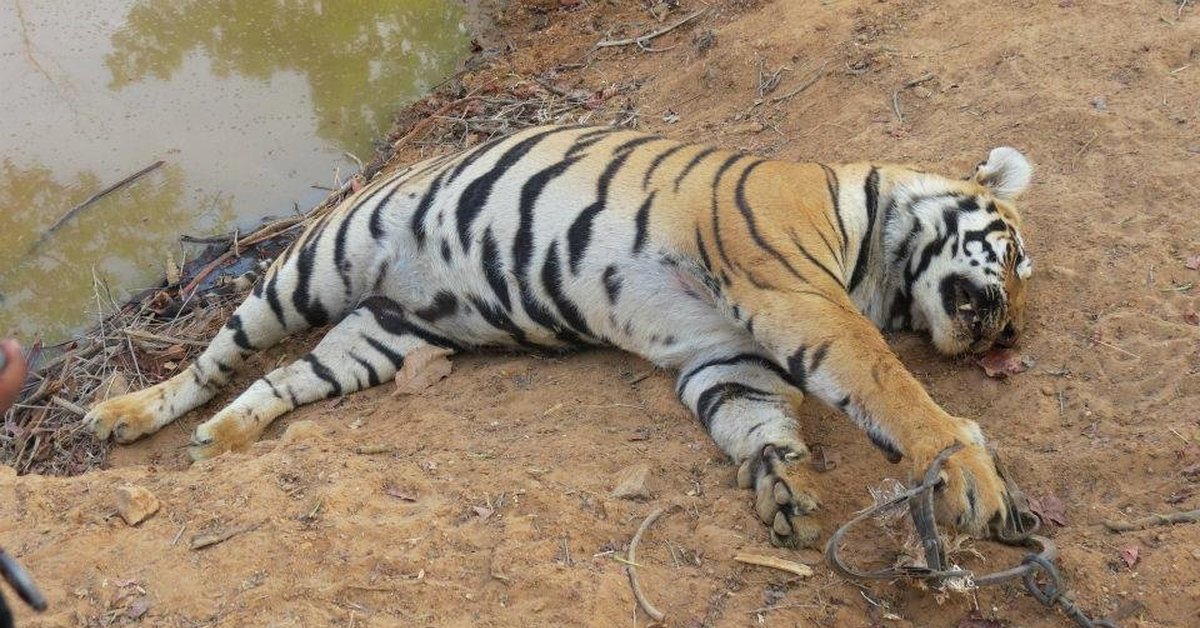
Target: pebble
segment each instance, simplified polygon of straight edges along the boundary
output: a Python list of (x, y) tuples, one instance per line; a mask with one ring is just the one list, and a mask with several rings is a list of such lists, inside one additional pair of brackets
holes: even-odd
[(127, 485), (116, 488), (117, 511), (122, 518), (129, 526), (135, 526), (157, 512), (160, 506), (159, 500), (148, 490), (143, 487), (134, 485)]
[(640, 463), (624, 469), (619, 475), (617, 484), (610, 495), (617, 498), (635, 500), (651, 498), (651, 492), (647, 486), (650, 472), (648, 464)]

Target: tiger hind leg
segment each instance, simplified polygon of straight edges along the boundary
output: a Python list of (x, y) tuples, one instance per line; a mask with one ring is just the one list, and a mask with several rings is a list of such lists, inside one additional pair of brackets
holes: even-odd
[(111, 436), (118, 442), (128, 443), (157, 431), (189, 411), (209, 401), (219, 389), (228, 383), (232, 373), (253, 351), (271, 346), (304, 325), (283, 326), (273, 313), (266, 299), (254, 293), (243, 302), (199, 357), (184, 370), (167, 380), (148, 388), (116, 397), (97, 404), (85, 415), (84, 423), (101, 441)]
[(799, 463), (808, 457), (808, 449), (799, 437), (797, 422), (789, 410), (802, 400), (802, 392), (792, 384), (784, 371), (764, 356), (752, 350), (740, 352), (719, 352), (696, 359), (682, 369), (677, 385), (678, 396), (698, 418), (713, 439), (738, 465), (738, 486), (755, 490), (755, 514), (769, 528), (772, 544), (785, 547), (805, 547), (814, 545), (821, 531), (813, 514), (819, 507), (806, 466)]
[(326, 397), (342, 395), (379, 384), (392, 378), (404, 363), (404, 356), (420, 348), (433, 346), (453, 351), (456, 347), (451, 341), (413, 323), (395, 301), (377, 296), (369, 298), (331, 329), (309, 354), (258, 379), (233, 401), (194, 431), (189, 452), (195, 460), (210, 458), (226, 451), (243, 450), (253, 443), (273, 420), (297, 407)]

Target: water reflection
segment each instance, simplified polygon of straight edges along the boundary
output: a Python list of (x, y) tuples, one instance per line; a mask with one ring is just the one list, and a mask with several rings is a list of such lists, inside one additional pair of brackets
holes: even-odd
[(111, 86), (118, 89), (147, 78), (170, 79), (182, 66), (186, 55), (198, 50), (212, 60), (213, 73), (221, 77), (235, 74), (264, 81), (279, 72), (296, 72), (304, 77), (310, 88), (318, 135), (348, 152), (361, 153), (387, 128), (400, 96), (423, 93), (452, 68), (465, 38), (458, 25), (463, 10), (447, 0), (360, 0), (356, 1), (238, 0), (146, 0), (130, 10), (124, 26), (112, 36), (113, 51), (104, 58), (111, 75)]
[[(81, 316), (97, 312), (94, 283), (111, 284), (115, 279), (136, 275), (141, 268), (164, 268), (166, 259), (160, 236), (190, 221), (194, 209), (180, 202), (184, 195), (185, 175), (180, 167), (169, 165), (93, 203), (48, 237), (42, 237), (56, 220), (104, 184), (93, 172), (81, 172), (61, 181), (52, 169), (41, 165), (21, 167), (6, 159), (0, 161), (0, 207), (13, 208), (8, 221), (12, 229), (0, 254), (0, 307), (4, 313), (5, 332), (31, 337), (59, 318), (62, 311), (78, 311)], [(232, 219), (231, 203), (213, 197), (206, 209), (216, 220)], [(35, 207), (58, 208), (58, 213), (47, 211), (20, 211), (30, 203)]]
[[(469, 41), (458, 24), (463, 12), (457, 3), (440, 0), (340, 0), (333, 2), (290, 0), (93, 0), (81, 4), (51, 0), (15, 0), (0, 7), (0, 163), (0, 332), (55, 341), (94, 320), (93, 267), (120, 299), (160, 278), (168, 253), (182, 262), (177, 236), (251, 227), (261, 218), (311, 206), (325, 196), (314, 184), (331, 185), (335, 172), (355, 169), (345, 151), (367, 160), (397, 107), (416, 98), (451, 71)], [(161, 158), (165, 167), (103, 199), (30, 252), (32, 245), (71, 207), (107, 186)]]

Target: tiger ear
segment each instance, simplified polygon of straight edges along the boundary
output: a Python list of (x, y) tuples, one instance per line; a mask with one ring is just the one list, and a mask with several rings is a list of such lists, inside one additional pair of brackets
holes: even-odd
[(998, 198), (1005, 200), (1014, 200), (1026, 190), (1031, 180), (1033, 169), (1027, 158), (1019, 151), (1011, 147), (1004, 146), (993, 149), (989, 154), (988, 159), (977, 167), (974, 179), (977, 183), (991, 189)]

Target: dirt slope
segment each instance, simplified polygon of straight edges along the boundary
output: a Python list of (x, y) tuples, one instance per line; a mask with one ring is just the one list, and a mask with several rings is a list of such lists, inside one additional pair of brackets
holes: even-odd
[[(454, 374), (419, 397), (393, 398), (387, 387), (308, 407), (284, 419), (252, 451), (188, 466), (181, 448), (202, 412), (110, 458), (111, 469), (73, 478), (0, 476), (0, 544), (31, 568), (52, 603), (46, 616), (20, 615), (25, 625), (119, 624), (137, 620), (152, 625), (645, 625), (617, 559), (643, 517), (658, 505), (681, 505), (652, 528), (637, 556), (645, 588), (673, 625), (956, 625), (975, 607), (1004, 626), (1066, 626), (1067, 619), (1044, 610), (1016, 586), (944, 598), (902, 583), (874, 583), (862, 589), (833, 577), (815, 552), (775, 551), (752, 516), (750, 495), (733, 487), (733, 469), (674, 398), (671, 376), (625, 354), (594, 352), (560, 359), (500, 355), (457, 357)], [(637, 82), (631, 102), (644, 129), (788, 158), (906, 160), (963, 175), (996, 144), (1017, 145), (1038, 163), (1036, 182), (1023, 204), (1036, 271), (1030, 330), (1021, 347), (1037, 364), (1007, 381), (988, 380), (973, 364), (939, 359), (915, 336), (893, 339), (908, 365), (951, 412), (980, 420), (1029, 494), (1063, 501), (1066, 525), (1049, 530), (1059, 545), (1064, 576), (1084, 608), (1101, 616), (1123, 608), (1128, 625), (1200, 625), (1200, 524), (1112, 535), (1099, 521), (1200, 507), (1200, 344), (1198, 272), (1185, 264), (1200, 252), (1200, 13), (1167, 1), (717, 1), (700, 20), (652, 41), (653, 53), (631, 46), (601, 51), (557, 79), (589, 88)], [(501, 38), (514, 50), (493, 60), (496, 72), (542, 73), (558, 63), (575, 63), (597, 39), (633, 35), (653, 20), (640, 3), (543, 1), (511, 5), (501, 20)], [(841, 458), (838, 467), (819, 476), (827, 531), (869, 502), (867, 488), (898, 474), (843, 417), (813, 402), (804, 414), (804, 437)], [(135, 529), (115, 517), (113, 488), (126, 482), (145, 486), (163, 502), (159, 513)], [(817, 574), (804, 580), (731, 560), (739, 550), (812, 562)], [(621, 469), (648, 463), (653, 498), (639, 503), (609, 496)], [(990, 544), (973, 545), (986, 558), (965, 560), (981, 571), (1008, 566), (1020, 555)], [(301, 353), (315, 335), (258, 358), (252, 371)], [(188, 549), (194, 536), (251, 526), (205, 550)], [(858, 540), (858, 556), (885, 556), (891, 546), (884, 537)], [(759, 99), (760, 65), (768, 76), (784, 65), (778, 85)], [(784, 99), (823, 66), (827, 72), (807, 89)], [(702, 6), (686, 0), (665, 25)], [(1132, 547), (1138, 556), (1131, 568), (1120, 557)]]

